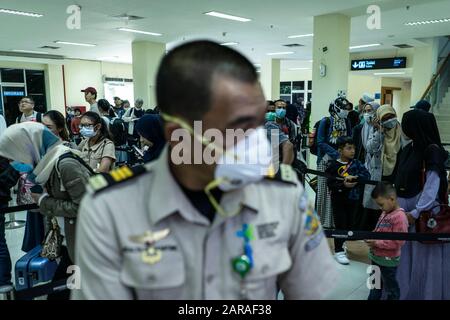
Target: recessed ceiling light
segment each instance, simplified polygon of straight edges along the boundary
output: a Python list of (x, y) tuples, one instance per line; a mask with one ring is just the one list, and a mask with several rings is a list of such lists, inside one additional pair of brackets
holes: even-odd
[(237, 45), (240, 43), (236, 42), (224, 42), (226, 43), (221, 43), (222, 46), (230, 46)]
[(291, 39), (295, 38), (310, 37), (311, 37), (315, 34), (304, 34), (302, 35), (292, 35), (287, 37)]
[(207, 15), (212, 16), (220, 18), (226, 19), (243, 22), (248, 22), (253, 20), (250, 19), (241, 17), (227, 14), (214, 11), (210, 11), (212, 12), (207, 12), (203, 14)]
[(40, 54), (49, 54), (48, 52), (40, 51), (24, 50), (19, 49), (15, 49), (11, 51), (16, 52), (25, 53)]
[(158, 33), (143, 31), (134, 29), (126, 28), (118, 28), (118, 30), (128, 32), (143, 34), (155, 36), (162, 36), (162, 34)]
[(55, 43), (68, 45), (83, 46), (89, 47), (93, 47), (97, 46), (95, 44), (79, 43), (72, 42), (60, 41), (55, 41)]
[(288, 69), (292, 71), (299, 70), (311, 70), (311, 68), (301, 67), (297, 68), (290, 68)]
[(352, 46), (349, 47), (350, 50), (354, 49), (363, 48), (372, 47), (379, 46), (382, 44), (378, 43), (373, 43), (375, 44), (368, 44), (364, 45)]
[(405, 23), (406, 26), (411, 26), (427, 24), (441, 23), (446, 22), (450, 22), (450, 18), (442, 18), (444, 19), (427, 20), (423, 21), (409, 22)]
[(377, 72), (379, 73), (374, 73), (374, 75), (402, 75), (406, 73), (404, 72)]
[(20, 11), (5, 9), (0, 9), (0, 13), (4, 13), (9, 14), (19, 15), (33, 17), (38, 17), (38, 18), (43, 16), (44, 15), (35, 13)]
[(277, 55), (287, 55), (294, 54), (294, 52), (290, 51), (286, 52), (278, 52), (268, 53), (266, 54), (270, 56)]
[(254, 64), (255, 67), (260, 67), (262, 65), (259, 63)]

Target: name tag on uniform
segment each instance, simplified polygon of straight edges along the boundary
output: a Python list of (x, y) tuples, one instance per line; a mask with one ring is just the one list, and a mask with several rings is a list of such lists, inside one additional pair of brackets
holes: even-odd
[(276, 236), (276, 232), (275, 232), (279, 224), (279, 222), (273, 222), (271, 223), (270, 223), (259, 225), (256, 226), (258, 234), (258, 238), (261, 239), (271, 238)]

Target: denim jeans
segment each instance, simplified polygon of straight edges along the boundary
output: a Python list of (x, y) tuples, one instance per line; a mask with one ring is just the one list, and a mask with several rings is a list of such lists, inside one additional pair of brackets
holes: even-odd
[[(0, 213), (0, 286), (11, 285), (11, 273), (12, 267), (10, 255), (6, 242), (5, 233), (5, 215)], [(0, 204), (0, 208), (8, 206), (4, 204)]]
[[(400, 289), (396, 277), (397, 267), (387, 267), (381, 266), (373, 262), (372, 261), (372, 265), (376, 265), (380, 268), (382, 284), (382, 288), (383, 288), (387, 295), (387, 300), (399, 300), (400, 294)], [(370, 290), (370, 294), (369, 295), (368, 300), (380, 300), (382, 296), (382, 289), (377, 289), (375, 288)]]

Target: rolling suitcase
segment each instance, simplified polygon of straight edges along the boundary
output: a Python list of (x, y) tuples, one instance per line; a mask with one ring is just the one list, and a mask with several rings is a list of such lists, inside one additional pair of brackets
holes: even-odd
[(58, 265), (56, 261), (52, 261), (46, 258), (41, 257), (40, 254), (42, 247), (39, 245), (30, 251), (18, 260), (15, 265), (15, 279), (16, 291), (22, 290), (34, 287), (34, 286), (51, 281)]

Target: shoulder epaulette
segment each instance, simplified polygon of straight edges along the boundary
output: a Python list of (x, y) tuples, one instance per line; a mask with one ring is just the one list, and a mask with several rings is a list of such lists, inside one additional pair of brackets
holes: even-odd
[(143, 166), (127, 167), (129, 166), (123, 166), (113, 170), (108, 173), (100, 173), (93, 176), (89, 179), (89, 186), (94, 192), (96, 194), (111, 187), (131, 180), (147, 172), (147, 169)]
[(269, 174), (264, 178), (269, 180), (282, 182), (294, 185), (298, 185), (298, 181), (296, 173), (293, 168), (289, 165), (284, 164), (280, 164), (278, 171), (275, 172), (274, 168), (272, 166), (269, 170)]

